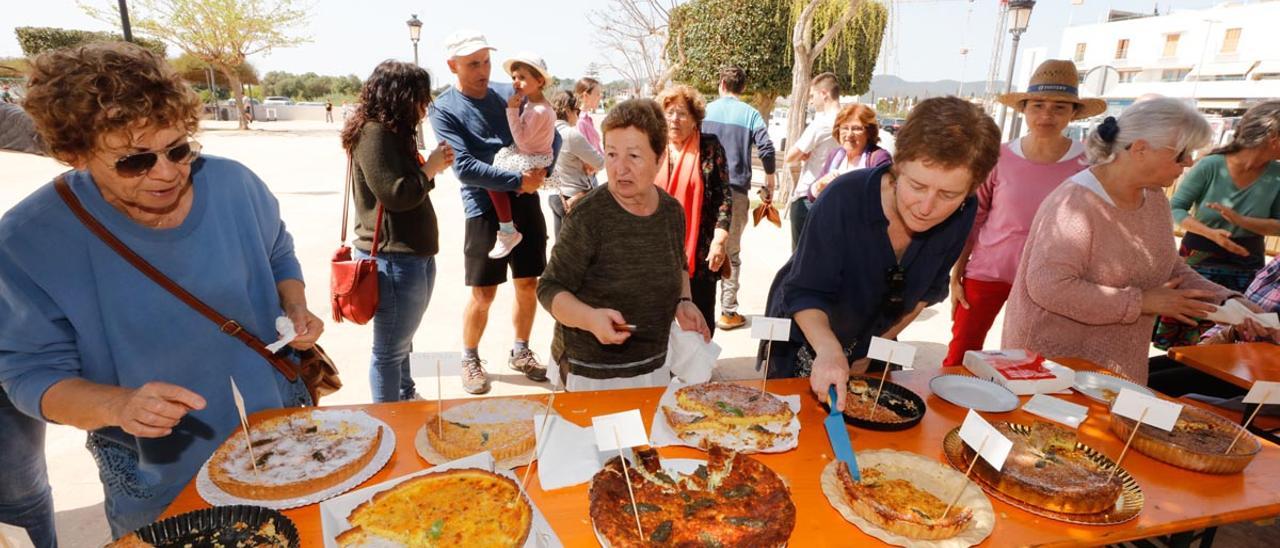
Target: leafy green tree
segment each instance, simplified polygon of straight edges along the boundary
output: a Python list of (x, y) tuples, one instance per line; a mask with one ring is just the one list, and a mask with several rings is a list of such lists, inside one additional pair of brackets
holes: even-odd
[(888, 18), (888, 10), (877, 0), (791, 0), (792, 31), (791, 44), (793, 55), (790, 106), (787, 125), (787, 142), (794, 142), (803, 130), (809, 96), (809, 83), (814, 73), (815, 65), (842, 70), (833, 71), (851, 76), (852, 80), (844, 80), (849, 90), (860, 93), (868, 89)]
[[(17, 27), (14, 32), (24, 55), (28, 57), (33, 57), (45, 51), (82, 45), (97, 42), (124, 41), (123, 35), (115, 33), (46, 27)], [(135, 37), (134, 42), (163, 56), (167, 53), (164, 43), (150, 39)]]
[(747, 98), (767, 120), (777, 97), (790, 91), (790, 78), (787, 25), (789, 0), (693, 0), (675, 8), (671, 14), (670, 25), (672, 38), (667, 44), (668, 62), (676, 67), (673, 79), (693, 86), (704, 93), (714, 95), (718, 90), (720, 68), (731, 65), (741, 67), (748, 74)]
[[(174, 59), (170, 59), (170, 63), (178, 74), (199, 92), (208, 90), (204, 93), (200, 93), (202, 99), (206, 102), (230, 97), (232, 88), (228, 79), (217, 70), (212, 71), (213, 88), (217, 89), (215, 95), (210, 87), (210, 71), (211, 65), (189, 54), (185, 53)], [(257, 71), (251, 63), (246, 62), (238, 70), (242, 83), (251, 84), (261, 84)]]
[[(239, 68), (245, 63), (248, 56), (305, 42), (307, 38), (292, 32), (307, 21), (310, 5), (301, 0), (134, 0), (130, 7), (133, 29), (137, 32), (165, 42), (211, 65), (228, 78), (235, 96), (238, 111), (243, 111), (244, 93)], [(79, 3), (84, 12), (98, 19), (114, 24), (119, 21), (118, 4), (110, 1), (107, 8), (94, 7), (85, 0)], [(247, 122), (241, 118), (239, 127), (246, 130)]]

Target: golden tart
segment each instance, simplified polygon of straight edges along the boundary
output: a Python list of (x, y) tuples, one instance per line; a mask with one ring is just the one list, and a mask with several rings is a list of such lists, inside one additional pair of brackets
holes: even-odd
[[(1025, 503), (1052, 511), (1069, 514), (1097, 514), (1115, 507), (1123, 488), (1121, 479), (1092, 460), (1078, 443), (1074, 432), (1050, 423), (1036, 422), (1028, 430), (1016, 429), (1009, 423), (999, 423), (994, 427), (1012, 441), (1013, 446), (1001, 470), (997, 471), (981, 458), (972, 472), (1001, 492)], [(975, 455), (972, 449), (965, 444), (962, 457), (968, 462)]]
[(342, 547), (378, 546), (457, 546), (516, 547), (524, 545), (532, 525), (533, 511), (516, 482), (505, 476), (478, 469), (456, 469), (413, 477), (373, 496), (370, 500), (356, 507), (346, 519), (353, 526), (336, 537), (337, 544)]
[(890, 533), (923, 540), (940, 540), (955, 537), (974, 519), (972, 510), (957, 505), (943, 518), (948, 503), (905, 479), (888, 479), (876, 467), (860, 469), (861, 481), (854, 481), (846, 463), (841, 461), (837, 463), (837, 475), (850, 506), (858, 515)]
[(357, 412), (317, 410), (312, 407), (262, 421), (250, 427), (250, 437), (256, 464), (246, 444), (243, 432), (236, 432), (214, 452), (208, 466), (210, 479), (222, 490), (237, 497), (259, 500), (281, 500), (303, 496), (324, 490), (345, 481), (365, 467), (373, 458), (382, 440), (383, 430), (366, 414)]
[(542, 406), (527, 400), (484, 400), (467, 403), (445, 410), (442, 421), (437, 413), (428, 413), (423, 424), (427, 440), (431, 448), (447, 459), (452, 460), (487, 451), (498, 461), (516, 458), (531, 452), (536, 444), (533, 414), (543, 410)]

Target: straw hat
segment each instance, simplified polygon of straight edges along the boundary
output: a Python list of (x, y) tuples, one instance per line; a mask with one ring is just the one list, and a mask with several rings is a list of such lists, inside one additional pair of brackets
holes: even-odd
[(1079, 83), (1078, 74), (1075, 64), (1068, 60), (1056, 60), (1050, 59), (1039, 65), (1031, 77), (1026, 92), (1008, 93), (998, 97), (999, 102), (1021, 113), (1027, 100), (1046, 100), (1068, 102), (1079, 105), (1072, 119), (1076, 120), (1091, 117), (1106, 111), (1108, 106), (1104, 100), (1093, 98), (1081, 99), (1078, 91)]
[(518, 62), (531, 67), (540, 74), (544, 81), (549, 84), (554, 84), (554, 80), (548, 70), (545, 62), (541, 57), (534, 53), (525, 51), (519, 53), (513, 57), (505, 61), (503, 65), (505, 71), (508, 75), (512, 75), (512, 69), (514, 64)]

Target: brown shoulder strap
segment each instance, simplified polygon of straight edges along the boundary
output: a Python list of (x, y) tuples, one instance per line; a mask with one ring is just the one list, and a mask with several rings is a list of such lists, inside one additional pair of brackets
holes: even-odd
[(59, 176), (55, 182), (55, 188), (60, 197), (87, 229), (143, 274), (218, 326), (221, 332), (236, 338), (252, 349), (268, 361), (291, 381), (295, 380), (297, 376), (296, 368), (267, 350), (265, 344), (235, 321), (223, 316), (178, 285), (138, 255), (117, 238), (84, 208), (65, 180), (65, 176)]

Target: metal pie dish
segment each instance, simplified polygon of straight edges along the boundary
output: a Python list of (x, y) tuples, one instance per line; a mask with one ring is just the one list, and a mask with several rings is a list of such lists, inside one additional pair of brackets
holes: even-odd
[[(1207, 411), (1184, 405), (1181, 414), (1194, 420), (1206, 423), (1220, 432), (1239, 437), (1231, 453), (1227, 454), (1196, 449), (1173, 441), (1161, 439), (1160, 434), (1154, 427), (1144, 424), (1133, 437), (1132, 448), (1148, 456), (1171, 465), (1198, 472), (1214, 474), (1230, 474), (1241, 473), (1262, 449), (1262, 445), (1255, 436), (1229, 420)], [(1127, 440), (1133, 432), (1134, 420), (1112, 413), (1109, 428), (1120, 439)]]
[[(970, 479), (977, 484), (992, 497), (1032, 514), (1063, 522), (1084, 525), (1114, 525), (1127, 522), (1137, 517), (1141, 512), (1145, 504), (1145, 495), (1135, 478), (1123, 468), (1119, 468), (1110, 458), (1078, 440), (1075, 448), (1083, 451), (1088, 458), (1105, 470), (1116, 468), (1116, 475), (1122, 483), (1120, 495), (1115, 506), (1104, 512), (1089, 514), (1078, 514), (1055, 511), (1026, 502), (1000, 490), (978, 474), (970, 474)], [(962, 472), (968, 468), (969, 463), (965, 455), (965, 445), (959, 435), (959, 426), (948, 433), (943, 440), (944, 454), (949, 464)], [(1027, 434), (1031, 431), (1027, 425), (1011, 423), (1014, 431), (1020, 434)]]
[[(281, 512), (261, 506), (237, 505), (233, 506), (221, 506), (193, 511), (152, 523), (133, 532), (142, 540), (157, 547), (208, 546), (283, 546), (295, 548), (301, 545), (295, 524)], [(266, 539), (258, 536), (258, 529), (269, 521), (273, 521), (276, 534), (285, 540), (285, 544), (279, 544), (279, 538)]]
[(846, 385), (846, 406), (843, 416), (846, 423), (861, 428), (880, 431), (893, 431), (909, 429), (920, 423), (927, 410), (924, 399), (917, 394), (903, 386), (886, 380), (880, 397), (875, 419), (852, 414), (850, 403), (851, 399), (859, 396), (854, 393), (851, 388), (856, 382), (866, 382), (869, 394), (868, 399), (874, 398), (880, 382), (880, 376), (859, 375), (850, 377)]

